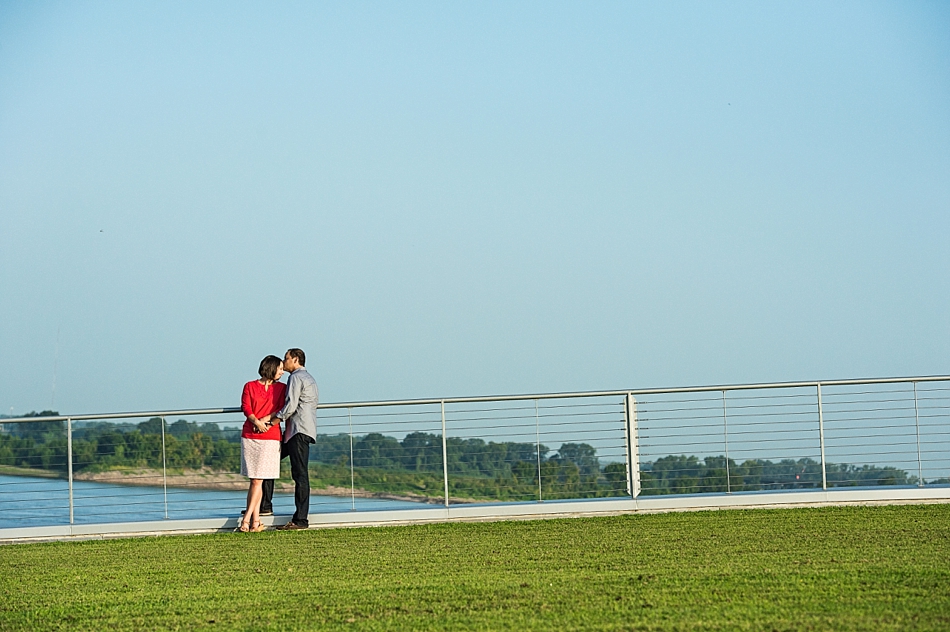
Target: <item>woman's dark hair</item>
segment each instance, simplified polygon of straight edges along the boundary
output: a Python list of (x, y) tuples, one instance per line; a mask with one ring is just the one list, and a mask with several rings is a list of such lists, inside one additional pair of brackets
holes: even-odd
[(282, 360), (274, 355), (267, 355), (261, 362), (259, 368), (259, 375), (266, 380), (274, 380), (278, 369), (282, 364)]

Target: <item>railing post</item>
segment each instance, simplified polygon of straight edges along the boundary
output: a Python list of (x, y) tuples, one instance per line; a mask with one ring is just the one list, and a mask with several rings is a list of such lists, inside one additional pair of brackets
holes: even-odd
[(821, 462), (822, 484), (822, 489), (827, 491), (826, 459), (825, 454), (825, 443), (824, 432), (823, 415), (822, 394), (821, 385), (820, 381), (817, 385), (817, 397), (819, 420), (820, 457)]
[(920, 487), (924, 486), (924, 480), (922, 474), (922, 463), (920, 445), (919, 416), (917, 391), (916, 382), (913, 383), (915, 414), (915, 426), (917, 450), (918, 470), (918, 486)]
[(162, 415), (161, 420), (162, 457), (163, 477), (163, 491), (164, 513), (164, 519), (168, 519), (167, 483), (166, 449), (165, 434), (165, 417)]
[(349, 447), (349, 461), (351, 477), (351, 510), (355, 512), (355, 481), (354, 464), (353, 460), (354, 456), (353, 451), (353, 438), (351, 414), (352, 409), (348, 408)]
[(69, 513), (69, 523), (71, 526), (74, 522), (74, 505), (73, 482), (73, 462), (72, 439), (72, 428), (71, 419), (67, 417), (67, 459), (68, 481)]
[(627, 491), (635, 500), (639, 495), (641, 490), (637, 420), (636, 399), (629, 392), (624, 399), (625, 429), (626, 441)]
[(726, 392), (724, 389), (722, 392), (723, 411), (724, 433), (725, 466), (727, 482), (727, 493), (731, 493), (731, 486), (729, 462), (728, 441), (727, 418), (727, 413)]
[(441, 410), (442, 438), (443, 475), (444, 483), (444, 504), (447, 509), (450, 503), (449, 498), (448, 470), (447, 457), (446, 417), (445, 416), (445, 405), (444, 400), (440, 402)]
[(542, 484), (541, 453), (540, 450), (539, 418), (538, 400), (534, 399), (535, 406), (536, 420), (536, 450), (538, 474), (538, 488), (539, 496), (538, 501), (543, 503)]

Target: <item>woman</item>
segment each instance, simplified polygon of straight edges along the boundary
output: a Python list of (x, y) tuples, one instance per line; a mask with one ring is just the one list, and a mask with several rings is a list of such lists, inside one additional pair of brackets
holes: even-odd
[(269, 355), (262, 360), (259, 367), (260, 379), (251, 381), (245, 384), (242, 396), (242, 409), (246, 417), (241, 439), (241, 473), (250, 479), (246, 511), (239, 527), (240, 532), (257, 532), (265, 530), (259, 519), (259, 511), (262, 494), (262, 483), (264, 479), (279, 479), (281, 442), (280, 420), (274, 416), (285, 404), (286, 385), (278, 381), (283, 373), (282, 361), (277, 356)]

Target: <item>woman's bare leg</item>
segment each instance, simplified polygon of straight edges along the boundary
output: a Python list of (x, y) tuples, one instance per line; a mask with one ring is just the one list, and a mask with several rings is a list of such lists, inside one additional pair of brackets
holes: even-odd
[(248, 520), (249, 525), (253, 526), (260, 522), (260, 517), (259, 515), (262, 496), (262, 479), (251, 479), (248, 497), (248, 503), (246, 516)]

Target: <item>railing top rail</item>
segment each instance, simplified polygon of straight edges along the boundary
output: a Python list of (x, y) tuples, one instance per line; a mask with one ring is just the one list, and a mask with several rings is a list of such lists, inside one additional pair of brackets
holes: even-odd
[[(406, 406), (460, 403), (469, 403), (620, 396), (710, 392), (827, 386), (868, 385), (898, 383), (914, 383), (950, 381), (950, 375), (805, 381), (703, 386), (597, 391), (489, 396), (458, 397), (331, 403), (318, 404), (319, 409), (338, 409), (389, 406)], [(71, 420), (75, 421), (164, 417), (194, 415), (233, 414), (242, 412), (240, 407), (216, 408), (67, 415), (35, 417), (1, 418), (0, 423), (42, 422)]]
[(163, 417), (191, 415), (203, 415), (237, 413), (241, 412), (241, 407), (227, 408), (189, 409), (180, 410), (147, 411), (116, 413), (87, 414), (7, 418), (0, 418), (0, 423), (41, 422), (70, 420), (75, 421), (121, 419)]

